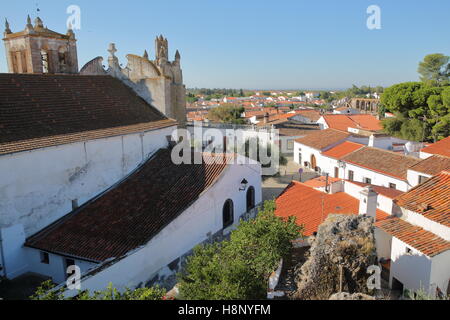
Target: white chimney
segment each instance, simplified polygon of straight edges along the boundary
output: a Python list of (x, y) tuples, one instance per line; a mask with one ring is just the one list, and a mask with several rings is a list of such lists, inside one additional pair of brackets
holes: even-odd
[(371, 186), (366, 186), (360, 193), (359, 214), (362, 215), (366, 214), (367, 215), (372, 217), (376, 220), (377, 201), (378, 195), (373, 189)]

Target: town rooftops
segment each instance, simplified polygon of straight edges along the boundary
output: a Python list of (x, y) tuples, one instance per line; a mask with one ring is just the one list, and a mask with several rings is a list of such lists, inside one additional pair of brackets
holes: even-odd
[(446, 226), (450, 227), (450, 171), (444, 171), (412, 189), (406, 193), (396, 198), (395, 201), (399, 206), (422, 215), (431, 220)]
[(329, 128), (347, 132), (349, 128), (354, 128), (369, 131), (374, 131), (374, 132), (382, 130), (381, 122), (375, 117), (371, 115), (367, 114), (350, 115), (338, 114), (328, 114), (323, 116), (323, 117)]
[(441, 140), (429, 146), (422, 149), (421, 152), (427, 153), (430, 154), (435, 154), (450, 157), (450, 136), (446, 138)]
[(361, 182), (345, 180), (345, 183), (349, 183), (354, 184), (363, 188), (370, 186), (375, 192), (382, 196), (384, 196), (391, 199), (394, 199), (399, 196), (405, 193), (404, 192), (396, 189), (381, 186), (369, 184)]
[[(296, 224), (304, 226), (303, 235), (310, 236), (317, 231), (319, 225), (327, 218), (329, 214), (346, 214), (351, 215), (359, 213), (359, 200), (343, 192), (328, 194), (321, 192), (300, 182), (293, 181), (276, 200), (276, 209), (275, 214), (280, 217), (296, 216)], [(377, 220), (381, 220), (387, 218), (389, 214), (377, 209)]]
[(438, 155), (434, 155), (426, 159), (411, 167), (410, 168), (411, 170), (422, 173), (434, 176), (438, 174), (442, 171), (450, 171), (450, 158)]
[(328, 182), (327, 179), (325, 176), (320, 176), (318, 177), (313, 179), (307, 180), (309, 181), (304, 182), (305, 185), (313, 188), (322, 188), (327, 186), (327, 184), (330, 185), (343, 180), (339, 178), (329, 177), (328, 178)]
[(338, 143), (347, 139), (351, 134), (347, 133), (333, 129), (327, 129), (311, 133), (304, 137), (296, 140), (298, 143), (320, 150), (322, 150), (330, 146)]
[(216, 164), (206, 158), (203, 164), (190, 164), (174, 165), (171, 159), (171, 152), (166, 149), (162, 149), (127, 178), (101, 195), (27, 239), (26, 246), (53, 253), (96, 262), (100, 262), (110, 258), (122, 256), (128, 252), (145, 244), (149, 241), (193, 203), (221, 176), (227, 166), (226, 161), (222, 164)]
[(400, 179), (405, 180), (407, 179), (407, 172), (408, 168), (420, 162), (420, 159), (409, 156), (401, 155), (393, 152), (371, 147), (364, 147), (343, 157), (342, 160), (348, 163), (352, 164), (371, 170), (390, 176)]
[(134, 91), (119, 80), (109, 76), (61, 75), (39, 74), (0, 74), (0, 154), (23, 151), (43, 147), (84, 140), (117, 135), (142, 130), (153, 130), (158, 128), (176, 125), (175, 121), (169, 119), (134, 93)]
[(391, 218), (376, 222), (375, 226), (381, 229), (387, 233), (397, 238), (401, 241), (421, 252), (430, 257), (437, 255), (450, 249), (450, 242), (440, 237), (429, 231), (427, 231), (420, 227), (411, 224), (397, 217), (389, 217)]
[(345, 156), (351, 153), (364, 147), (364, 145), (348, 141), (344, 141), (344, 142), (322, 153), (322, 155), (336, 159), (340, 160), (341, 159)]

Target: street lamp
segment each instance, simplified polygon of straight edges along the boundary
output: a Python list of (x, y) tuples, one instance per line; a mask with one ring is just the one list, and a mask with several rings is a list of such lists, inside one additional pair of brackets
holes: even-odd
[(239, 191), (245, 191), (247, 187), (248, 183), (248, 181), (244, 178), (241, 182), (241, 188), (240, 186)]

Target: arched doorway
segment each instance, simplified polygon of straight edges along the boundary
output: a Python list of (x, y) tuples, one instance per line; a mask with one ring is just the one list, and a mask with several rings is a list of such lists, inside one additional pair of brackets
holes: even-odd
[(311, 169), (315, 170), (315, 169), (317, 166), (316, 158), (314, 154), (312, 154), (311, 157)]
[(255, 206), (255, 190), (253, 186), (250, 186), (248, 189), (246, 197), (247, 202), (246, 200), (247, 205), (246, 207), (248, 212), (254, 208)]
[(228, 199), (225, 203), (223, 207), (223, 229), (224, 229), (230, 226), (234, 223), (234, 205), (232, 200), (230, 199)]

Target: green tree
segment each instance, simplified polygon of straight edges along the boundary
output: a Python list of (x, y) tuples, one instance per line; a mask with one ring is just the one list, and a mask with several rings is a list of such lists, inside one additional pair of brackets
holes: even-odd
[(210, 121), (225, 123), (240, 124), (246, 124), (245, 120), (241, 116), (245, 110), (243, 107), (237, 105), (231, 104), (223, 104), (223, 105), (212, 109), (208, 111), (208, 116), (207, 116)]
[(444, 55), (440, 53), (436, 53), (434, 54), (430, 54), (426, 56), (423, 61), (419, 63), (418, 73), (419, 73), (421, 77), (421, 81), (426, 82), (430, 81), (439, 82), (444, 81), (449, 79), (450, 74), (450, 70), (449, 57)]
[(179, 275), (180, 283), (179, 289), (182, 298), (190, 300), (257, 299), (265, 299), (267, 292), (267, 282), (270, 275), (276, 268), (281, 258), (288, 254), (292, 245), (291, 241), (301, 236), (301, 228), (295, 224), (295, 218), (283, 219), (275, 216), (275, 201), (267, 201), (255, 220), (241, 221), (237, 229), (232, 232), (230, 240), (196, 247), (192, 256), (188, 258), (184, 272)]

